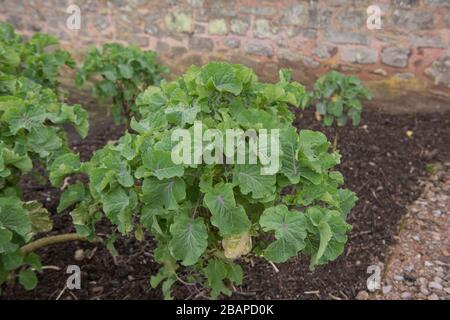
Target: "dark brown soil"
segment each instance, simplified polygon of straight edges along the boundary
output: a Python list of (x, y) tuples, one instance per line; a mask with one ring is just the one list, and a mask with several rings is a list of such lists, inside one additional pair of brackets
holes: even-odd
[[(417, 178), (425, 174), (425, 164), (450, 160), (450, 114), (391, 115), (373, 111), (364, 113), (361, 125), (357, 129), (350, 126), (341, 129), (339, 147), (343, 156), (340, 168), (345, 177), (347, 187), (357, 192), (360, 199), (348, 218), (353, 226), (345, 252), (337, 261), (317, 268), (315, 272), (309, 272), (307, 258), (301, 256), (287, 263), (278, 265), (280, 272), (276, 273), (273, 267), (262, 260), (254, 260), (254, 267), (247, 263), (244, 283), (231, 298), (238, 299), (333, 299), (337, 298), (348, 299), (354, 298), (358, 291), (365, 288), (367, 266), (386, 259), (385, 252), (394, 239), (400, 219), (405, 212), (405, 206), (417, 198), (421, 190)], [(160, 289), (151, 289), (148, 282), (149, 276), (157, 271), (158, 267), (152, 257), (153, 242), (149, 239), (141, 242), (128, 238), (118, 240), (117, 246), (120, 256), (114, 260), (103, 246), (87, 243), (66, 243), (43, 249), (39, 252), (44, 266), (55, 266), (44, 270), (39, 276), (38, 288), (27, 293), (17, 284), (6, 287), (2, 298), (7, 299), (63, 299), (162, 299)], [(74, 149), (80, 152), (83, 159), (88, 159), (91, 153), (110, 140), (115, 140), (122, 135), (123, 128), (113, 127), (108, 120), (94, 122), (88, 140), (72, 139)], [(24, 181), (25, 198), (41, 200), (54, 213), (58, 202), (59, 191), (46, 186), (39, 186), (30, 178)], [(82, 290), (66, 290), (62, 293), (67, 278), (66, 267), (72, 264), (79, 264), (82, 270)], [(205, 298), (200, 288), (176, 284), (174, 294), (176, 299)], [(53, 216), (55, 225), (51, 234), (73, 232), (70, 218), (67, 213), (58, 216), (55, 212)], [(324, 130), (315, 119), (312, 112), (307, 112), (299, 116), (296, 122), (299, 129), (306, 128)], [(75, 250), (82, 248), (89, 257), (78, 263), (74, 258)], [(405, 133), (408, 129), (414, 132), (410, 139)], [(106, 222), (102, 227), (106, 233), (109, 227)], [(328, 137), (332, 137), (332, 130), (326, 130)]]

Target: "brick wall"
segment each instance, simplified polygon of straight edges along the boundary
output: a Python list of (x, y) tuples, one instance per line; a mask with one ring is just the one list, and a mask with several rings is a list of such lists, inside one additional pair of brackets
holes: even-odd
[[(191, 64), (202, 64), (213, 59), (227, 60), (252, 66), (260, 76), (271, 81), (277, 76), (277, 68), (288, 67), (293, 69), (295, 79), (309, 84), (320, 74), (333, 68), (344, 72), (356, 74), (363, 78), (379, 98), (394, 98), (414, 92), (419, 92), (428, 96), (450, 98), (450, 0), (322, 0), (312, 1), (276, 0), (148, 0), (115, 0), (111, 1), (71, 0), (28, 1), (24, 0), (0, 0), (0, 20), (10, 20), (25, 36), (40, 31), (59, 36), (64, 46), (76, 54), (82, 52), (88, 45), (115, 42), (134, 44), (143, 48), (157, 51), (164, 62), (178, 75)], [(369, 5), (378, 5), (382, 13), (382, 30), (369, 30), (366, 25), (368, 15), (366, 10)], [(69, 30), (66, 26), (66, 20), (69, 15), (66, 11), (69, 4), (77, 4), (81, 9), (81, 30)]]

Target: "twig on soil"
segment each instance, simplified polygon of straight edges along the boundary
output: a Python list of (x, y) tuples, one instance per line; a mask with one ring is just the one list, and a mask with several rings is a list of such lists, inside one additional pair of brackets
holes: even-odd
[(62, 269), (61, 268), (57, 266), (49, 265), (47, 266), (42, 266), (42, 268), (40, 269), (45, 270), (54, 270), (58, 271)]
[(189, 286), (194, 286), (197, 284), (195, 283), (191, 283), (187, 282), (182, 279), (177, 275), (176, 276), (177, 280), (181, 282), (183, 284)]
[(77, 296), (71, 291), (69, 291), (69, 293), (75, 300), (79, 300)]
[(120, 286), (115, 288), (111, 291), (100, 295), (95, 298), (99, 299), (104, 298), (109, 296), (114, 293), (120, 290), (126, 286), (126, 284), (124, 284)]
[(244, 292), (235, 290), (234, 293), (239, 294), (237, 295), (248, 296), (256, 296), (256, 292)]
[(370, 189), (370, 191), (374, 198), (381, 207), (382, 205), (382, 204), (378, 198), (374, 190), (372, 189)]
[(347, 251), (345, 255), (347, 258), (349, 256), (352, 250), (352, 248), (350, 244), (349, 243)]
[(197, 298), (202, 297), (208, 299), (210, 298), (206, 296), (205, 296), (204, 292), (205, 294), (204, 290), (200, 291), (194, 298), (194, 300), (199, 299)]
[(56, 300), (59, 300), (67, 288), (67, 285), (64, 286), (64, 287), (60, 292), (56, 298)]
[(368, 185), (370, 180), (367, 181), (361, 185), (361, 186), (356, 192), (357, 194), (364, 188)]
[(340, 291), (341, 295), (346, 299), (348, 300), (349, 298), (341, 289)]
[(332, 295), (334, 294), (329, 293), (329, 296), (334, 300), (342, 300), (342, 298)]
[(304, 294), (309, 295), (316, 295), (319, 299), (320, 297), (320, 292), (319, 290), (315, 290), (313, 291), (305, 291)]
[(190, 295), (185, 298), (185, 300), (191, 300), (194, 296), (194, 295), (198, 293), (199, 292), (192, 292)]
[(364, 235), (373, 233), (372, 232), (371, 230), (365, 230), (367, 231), (362, 231), (355, 234), (353, 234), (350, 236), (350, 240), (351, 239)]
[(277, 267), (273, 262), (269, 261), (269, 263), (274, 269), (276, 273), (279, 273), (280, 272), (278, 268)]
[(256, 294), (256, 292), (248, 292), (238, 291), (236, 287), (233, 285), (232, 284), (233, 291), (234, 293), (244, 296), (255, 296)]
[(89, 259), (87, 260), (91, 260), (96, 252), (97, 251), (97, 247), (95, 247), (89, 254), (87, 258)]

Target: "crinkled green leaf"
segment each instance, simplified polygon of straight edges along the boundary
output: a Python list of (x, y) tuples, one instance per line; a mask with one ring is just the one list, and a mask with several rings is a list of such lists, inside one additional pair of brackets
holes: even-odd
[(242, 165), (235, 165), (233, 172), (233, 183), (239, 186), (240, 191), (245, 195), (251, 193), (251, 197), (254, 199), (259, 199), (267, 197), (274, 194), (276, 180), (276, 176), (272, 175), (267, 175), (261, 174), (261, 165), (244, 164)]
[(231, 290), (225, 286), (223, 281), (227, 278), (228, 272), (227, 267), (225, 263), (221, 261), (216, 259), (209, 260), (209, 262), (205, 270), (205, 272), (208, 281), (208, 285), (211, 289), (211, 298), (216, 299), (219, 294), (223, 293), (226, 295), (231, 295)]
[(306, 217), (302, 212), (296, 211), (289, 211), (285, 205), (277, 205), (279, 206), (267, 208), (260, 217), (260, 225), (265, 232), (274, 231), (276, 240), (268, 246), (264, 253), (264, 255), (268, 260), (276, 262), (286, 262), (290, 257), (298, 255), (296, 254), (306, 246), (304, 240), (306, 237)]
[(98, 192), (102, 192), (109, 184), (115, 181), (114, 176), (115, 178), (115, 171), (110, 169), (104, 168), (94, 168), (91, 172), (90, 177), (91, 187)]
[(133, 70), (131, 66), (126, 64), (120, 64), (118, 65), (118, 69), (119, 71), (121, 76), (126, 79), (131, 79), (133, 76)]
[(129, 197), (122, 187), (118, 187), (105, 194), (102, 199), (103, 201), (103, 209), (107, 215), (117, 215), (128, 207), (129, 203)]
[(3, 121), (7, 122), (12, 133), (15, 134), (21, 129), (31, 130), (34, 128), (38, 127), (42, 128), (42, 123), (46, 120), (47, 114), (41, 108), (30, 105), (23, 105), (19, 107), (12, 107), (7, 109), (3, 115), (2, 118)]
[(63, 181), (65, 177), (73, 173), (77, 173), (81, 165), (79, 155), (71, 153), (67, 153), (57, 157), (50, 167), (50, 172), (49, 177), (52, 185), (57, 186), (61, 186)]
[(300, 143), (299, 160), (301, 165), (310, 168), (319, 173), (321, 173), (330, 168), (340, 163), (340, 156), (336, 153), (328, 153), (329, 143), (326, 137), (323, 133), (319, 132), (315, 132), (310, 130), (300, 130)]
[(35, 272), (30, 269), (28, 269), (21, 271), (19, 274), (19, 283), (27, 290), (31, 290), (35, 288), (37, 284), (38, 280), (36, 276)]
[(36, 201), (32, 201), (24, 203), (24, 207), (27, 211), (28, 216), (31, 222), (32, 232), (35, 234), (52, 230), (53, 224), (51, 219), (50, 214), (47, 209), (42, 206), (42, 204)]
[(211, 223), (215, 226), (219, 228), (221, 234), (225, 236), (228, 235), (241, 234), (247, 231), (250, 227), (250, 222), (244, 209), (236, 204), (233, 192), (233, 185), (229, 183), (225, 184), (219, 184), (215, 186), (213, 190), (205, 194), (204, 200), (206, 205), (210, 210), (212, 215), (211, 219)]
[(9, 243), (11, 242), (13, 234), (12, 232), (8, 230), (4, 227), (0, 227), (0, 254), (4, 253), (8, 251)]
[(85, 196), (85, 188), (83, 183), (79, 182), (75, 184), (68, 187), (63, 193), (60, 198), (60, 200), (59, 204), (57, 208), (58, 213), (62, 212), (63, 211), (72, 205), (83, 200)]
[(346, 223), (344, 218), (339, 211), (316, 207), (312, 207), (307, 210), (306, 215), (308, 219), (307, 227), (308, 233), (306, 252), (311, 255), (311, 268), (313, 269), (315, 265), (322, 264), (336, 259), (343, 252), (345, 244), (347, 241), (346, 233), (351, 229), (350, 225)]
[(298, 159), (298, 150), (299, 146), (298, 139), (298, 135), (295, 128), (291, 127), (285, 129), (281, 131), (280, 138), (281, 147), (282, 153), (281, 168), (281, 172), (288, 178), (290, 182), (294, 184), (299, 182), (300, 178), (300, 165)]
[(58, 129), (53, 127), (40, 126), (36, 126), (31, 129), (28, 135), (28, 147), (32, 150), (40, 155), (40, 157), (46, 157), (52, 152), (59, 150), (63, 146), (63, 142), (62, 138), (58, 134)]
[(358, 198), (355, 193), (347, 189), (339, 189), (335, 195), (334, 196), (334, 197), (337, 201), (339, 204), (339, 208), (345, 217), (351, 210), (354, 206)]
[(22, 265), (23, 263), (24, 257), (20, 250), (16, 247), (16, 251), (8, 253), (8, 254), (2, 256), (2, 262), (4, 267), (7, 271), (11, 271), (16, 269)]
[(225, 63), (217, 62), (212, 62), (202, 68), (199, 79), (204, 86), (210, 81), (218, 91), (223, 92), (229, 92), (235, 95), (239, 95), (242, 90), (242, 83), (236, 74), (235, 70)]
[(144, 179), (142, 187), (143, 199), (145, 203), (154, 207), (163, 207), (170, 210), (174, 210), (178, 208), (178, 203), (186, 198), (186, 186), (184, 180), (177, 177), (172, 178), (163, 180), (159, 180), (154, 177), (149, 177)]
[(174, 222), (170, 227), (170, 232), (172, 236), (169, 246), (171, 253), (176, 259), (181, 260), (183, 265), (187, 266), (195, 264), (206, 249), (208, 235), (207, 230), (202, 218), (193, 219), (183, 215), (179, 215), (175, 217)]
[(171, 159), (171, 154), (169, 151), (155, 150), (149, 150), (144, 157), (143, 162), (146, 168), (150, 170), (152, 174), (160, 180), (176, 177), (180, 177), (184, 175), (184, 169), (183, 165), (178, 164), (174, 164)]
[(37, 271), (42, 271), (42, 264), (39, 255), (35, 253), (31, 253), (27, 255), (26, 255), (23, 261), (23, 263), (28, 265), (32, 267)]
[(0, 150), (1, 156), (3, 163), (4, 166), (9, 166), (7, 165), (13, 166), (20, 170), (22, 174), (28, 173), (32, 168), (33, 167), (32, 162), (29, 156), (25, 154), (21, 155), (10, 149), (5, 146), (0, 146)]
[(196, 106), (189, 108), (182, 106), (178, 105), (178, 106), (166, 108), (165, 111), (166, 117), (167, 119), (170, 123), (175, 124), (181, 127), (184, 127), (186, 123), (187, 124), (193, 124), (196, 119), (197, 115), (200, 111), (200, 108)]
[(29, 232), (31, 232), (31, 227), (32, 227), (30, 219), (29, 219), (26, 211), (23, 207), (21, 202), (18, 198), (12, 197), (0, 197), (0, 227), (8, 229), (17, 233), (23, 237), (26, 237)]

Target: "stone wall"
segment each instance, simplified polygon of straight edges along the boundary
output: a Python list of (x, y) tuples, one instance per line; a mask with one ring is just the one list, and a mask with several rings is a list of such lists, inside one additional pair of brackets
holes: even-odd
[[(23, 35), (30, 35), (38, 30), (59, 36), (65, 46), (78, 56), (88, 45), (115, 42), (134, 44), (143, 48), (157, 51), (162, 61), (178, 74), (191, 64), (201, 64), (214, 59), (243, 63), (253, 68), (262, 77), (268, 80), (275, 80), (278, 68), (289, 67), (293, 69), (295, 79), (309, 84), (319, 75), (331, 69), (359, 75), (374, 92), (376, 97), (386, 100), (403, 96), (412, 97), (410, 93), (418, 92), (421, 96), (450, 99), (450, 0), (319, 0), (315, 1), (273, 0), (115, 0), (108, 1), (78, 0), (51, 0), (47, 1), (29, 0), (0, 0), (0, 19), (12, 22)], [(81, 29), (72, 31), (65, 26), (69, 14), (65, 12), (69, 4), (77, 4), (81, 10)], [(378, 5), (382, 14), (382, 29), (369, 30), (366, 24), (368, 16), (366, 10), (369, 5)], [(446, 99), (443, 107), (450, 105)]]

